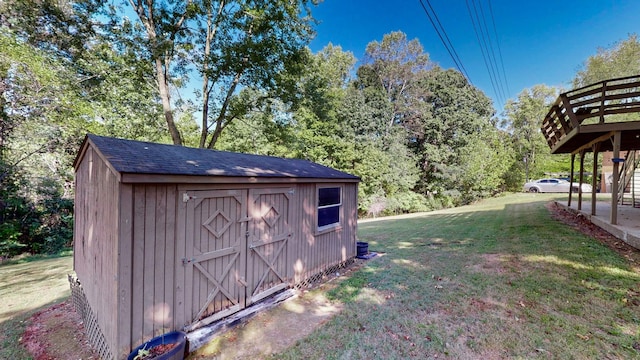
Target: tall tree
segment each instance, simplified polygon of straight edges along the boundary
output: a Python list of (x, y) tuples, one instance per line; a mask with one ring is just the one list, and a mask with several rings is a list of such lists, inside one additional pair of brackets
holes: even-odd
[(412, 137), (420, 137), (423, 130), (423, 121), (429, 105), (425, 102), (429, 90), (420, 85), (428, 75), (430, 70), (434, 65), (418, 40), (408, 40), (404, 32), (393, 32), (384, 36), (381, 42), (374, 41), (368, 44), (362, 66), (358, 71), (360, 83), (365, 87), (371, 87), (379, 89), (386, 97), (388, 101), (392, 106), (392, 110), (385, 124), (385, 133), (390, 135), (392, 127), (398, 125), (404, 127)]
[(550, 155), (548, 146), (541, 133), (540, 126), (551, 105), (558, 95), (558, 90), (544, 85), (536, 85), (531, 88), (523, 90), (518, 96), (517, 100), (509, 100), (505, 106), (505, 117), (502, 124), (512, 135), (514, 144), (519, 171), (522, 175), (520, 179), (527, 181), (531, 178), (543, 175), (546, 162)]
[[(167, 132), (162, 130), (161, 113), (151, 64), (138, 61), (135, 53), (122, 51), (98, 31), (99, 27), (96, 18), (100, 4), (93, 4), (89, 1), (19, 0), (5, 0), (0, 3), (0, 25), (6, 32), (24, 44), (47, 56), (48, 61), (55, 61), (58, 68), (64, 68), (64, 77), (67, 81), (66, 93), (59, 93), (60, 96), (75, 96), (82, 101), (73, 101), (74, 116), (97, 121), (101, 126), (94, 126), (92, 130), (100, 134), (146, 140), (158, 140)], [(90, 102), (92, 106), (85, 106)]]
[[(414, 151), (420, 156), (420, 166), (423, 170), (419, 188), (422, 193), (450, 193), (453, 197), (471, 190), (464, 187), (462, 179), (465, 167), (471, 158), (467, 150), (463, 151), (473, 144), (479, 146), (478, 139), (482, 139), (485, 133), (495, 131), (490, 119), (494, 112), (490, 99), (466, 80), (462, 74), (452, 69), (446, 70), (437, 67), (432, 70), (430, 75), (421, 85), (431, 91), (427, 99), (431, 110), (429, 115), (425, 116), (424, 135), (414, 143)], [(493, 168), (493, 164), (489, 163), (490, 158), (482, 159), (485, 169), (489, 170)]]
[(636, 34), (632, 34), (625, 40), (618, 42), (609, 48), (599, 48), (596, 54), (589, 57), (583, 64), (582, 69), (578, 71), (572, 82), (573, 87), (576, 88), (584, 86), (609, 79), (630, 76), (640, 74), (640, 42)]
[(335, 47), (330, 44), (318, 53), (310, 56), (310, 60), (301, 77), (298, 84), (302, 98), (297, 109), (293, 114), (293, 120), (297, 125), (295, 131), (296, 140), (294, 147), (297, 152), (295, 156), (305, 158), (338, 168), (343, 168), (344, 156), (340, 156), (346, 145), (340, 120), (337, 116), (337, 109), (341, 106), (349, 76), (350, 71), (355, 61), (352, 53), (342, 51), (341, 47)]
[[(201, 76), (198, 111), (201, 115), (200, 147), (213, 148), (223, 131), (233, 120), (241, 117), (260, 105), (260, 101), (267, 98), (252, 98), (257, 102), (248, 104), (238, 95), (241, 88), (252, 87), (288, 101), (292, 100), (290, 96), (293, 83), (290, 75), (298, 72), (305, 53), (304, 46), (312, 36), (312, 21), (308, 5), (316, 3), (311, 0), (287, 1), (221, 0), (179, 1), (129, 0), (123, 4), (131, 7), (137, 16), (137, 21), (128, 20), (126, 6), (109, 6), (107, 14), (110, 20), (102, 30), (113, 36), (114, 43), (125, 51), (136, 54), (140, 60), (153, 63), (153, 71), (167, 126), (174, 144), (182, 145), (182, 136), (175, 122), (173, 93), (185, 88), (187, 84), (194, 86), (194, 77)], [(95, 5), (103, 1), (94, 0)]]
[(72, 218), (70, 214), (72, 208), (71, 191), (73, 180), (70, 164), (78, 145), (79, 133), (91, 126), (89, 106), (80, 95), (72, 72), (49, 54), (34, 48), (0, 26), (0, 229), (0, 256), (11, 255), (24, 250), (34, 252), (54, 252), (69, 244)]
[[(112, 2), (97, 0), (4, 0), (0, 5), (0, 21), (34, 46), (54, 53), (77, 67), (78, 75), (87, 80), (100, 80), (91, 67), (84, 64), (93, 56), (97, 44), (107, 43), (115, 56), (126, 60), (127, 69), (123, 72), (122, 64), (114, 63), (110, 73), (122, 75), (146, 94), (149, 83), (154, 91), (153, 96), (142, 96), (159, 103), (166, 128), (173, 144), (183, 144), (184, 135), (175, 120), (187, 109), (200, 117), (200, 133), (199, 146), (213, 148), (222, 132), (232, 121), (264, 105), (271, 98), (280, 98), (285, 104), (296, 100), (295, 87), (297, 74), (303, 67), (306, 45), (313, 35), (310, 6), (316, 4), (316, 0), (277, 1), (257, 0), (168, 0), (123, 0)], [(245, 103), (248, 99), (240, 97), (240, 90), (249, 87), (259, 89), (265, 96), (250, 99), (254, 103)], [(199, 88), (192, 94), (183, 94), (185, 90)], [(101, 68), (110, 63), (102, 58)], [(155, 118), (146, 117), (153, 124)], [(189, 108), (185, 103), (196, 104)]]

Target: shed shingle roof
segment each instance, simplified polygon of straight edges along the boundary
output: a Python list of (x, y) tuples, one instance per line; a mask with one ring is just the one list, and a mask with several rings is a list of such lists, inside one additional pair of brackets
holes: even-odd
[(295, 178), (341, 179), (358, 181), (359, 177), (305, 160), (297, 159), (288, 159), (269, 156), (255, 155), (153, 143), (113, 138), (88, 134), (84, 142), (90, 141), (109, 162), (114, 169), (120, 173), (209, 176), (248, 177)]

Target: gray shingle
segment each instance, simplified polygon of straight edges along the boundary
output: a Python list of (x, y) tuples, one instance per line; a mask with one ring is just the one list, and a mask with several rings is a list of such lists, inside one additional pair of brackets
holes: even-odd
[(311, 178), (360, 180), (356, 176), (305, 160), (246, 154), (195, 148), (129, 140), (106, 137), (90, 134), (86, 136), (107, 159), (118, 172), (125, 173), (208, 176), (212, 175), (236, 177)]

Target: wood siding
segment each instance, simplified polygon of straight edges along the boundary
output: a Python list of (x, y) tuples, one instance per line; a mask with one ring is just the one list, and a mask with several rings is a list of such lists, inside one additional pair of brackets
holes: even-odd
[[(120, 183), (119, 174), (115, 174), (89, 145), (76, 170), (76, 220), (74, 232), (74, 266), (102, 330), (114, 354), (119, 358), (126, 356), (130, 350), (150, 338), (171, 330), (202, 326), (221, 316), (225, 316), (284, 287), (297, 284), (356, 255), (357, 184), (353, 182), (339, 183), (332, 180), (325, 183), (273, 184), (173, 184), (151, 183)], [(340, 186), (342, 190), (341, 223), (338, 227), (317, 232), (317, 186)]]
[(300, 240), (295, 243), (293, 251), (293, 257), (289, 262), (294, 272), (294, 283), (299, 283), (335, 265), (354, 257), (356, 253), (357, 207), (357, 185), (353, 183), (342, 184), (342, 195), (341, 222), (339, 227), (318, 233), (317, 228), (317, 186), (338, 186), (332, 182), (325, 184), (299, 184), (297, 188), (299, 210), (295, 237)]
[(79, 166), (76, 172), (76, 187), (74, 205), (74, 269), (82, 285), (83, 290), (101, 328), (106, 341), (112, 350), (117, 348), (118, 340), (117, 332), (118, 300), (118, 219), (119, 209), (118, 196), (119, 186), (117, 174), (113, 173), (97, 153), (90, 146), (85, 153), (84, 160)]
[(176, 286), (175, 282), (176, 246), (175, 242), (176, 224), (177, 189), (175, 185), (135, 185), (123, 184), (121, 196), (123, 206), (121, 220), (121, 250), (119, 300), (118, 309), (121, 315), (119, 326), (121, 353), (127, 352), (150, 338), (176, 328), (175, 319), (175, 298)]

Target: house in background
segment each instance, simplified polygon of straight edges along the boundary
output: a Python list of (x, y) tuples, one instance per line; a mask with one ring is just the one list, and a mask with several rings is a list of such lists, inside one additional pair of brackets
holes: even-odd
[(193, 330), (232, 314), (281, 290), (299, 284), (352, 261), (356, 254), (357, 208), (358, 177), (307, 161), (183, 147), (87, 135), (74, 162), (76, 174), (75, 188), (74, 269), (81, 287), (87, 331), (103, 358), (122, 358), (144, 341), (171, 330)]

